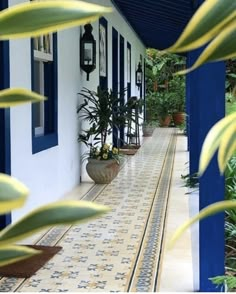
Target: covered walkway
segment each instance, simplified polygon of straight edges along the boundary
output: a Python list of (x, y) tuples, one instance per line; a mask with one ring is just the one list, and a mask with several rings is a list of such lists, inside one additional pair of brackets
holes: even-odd
[(0, 292), (85, 292), (89, 291), (118, 292), (193, 291), (192, 264), (190, 237), (189, 231), (172, 251), (164, 251), (166, 239), (180, 223), (188, 217), (188, 196), (179, 175), (185, 172), (187, 158), (186, 151), (186, 138), (173, 128), (161, 128), (156, 130), (152, 138), (147, 138), (135, 156), (129, 158), (123, 166), (117, 178), (110, 185), (94, 185), (90, 183), (86, 183), (65, 197), (88, 200), (107, 205), (112, 209), (109, 214), (81, 225), (58, 227), (24, 241), (24, 244), (53, 245), (62, 246), (62, 250), (32, 277), (28, 279), (22, 279), (2, 277), (0, 281)]

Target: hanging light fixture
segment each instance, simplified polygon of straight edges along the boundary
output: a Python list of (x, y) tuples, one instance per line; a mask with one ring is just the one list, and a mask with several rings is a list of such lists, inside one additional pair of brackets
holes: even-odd
[(91, 24), (86, 24), (84, 27), (85, 31), (83, 35), (80, 40), (80, 65), (83, 70), (87, 73), (87, 82), (89, 79), (89, 75), (96, 67), (96, 42), (93, 37), (92, 32), (93, 28)]
[(141, 86), (142, 84), (142, 76), (143, 78), (142, 72), (143, 74), (142, 70), (142, 67), (141, 62), (139, 62), (138, 67), (136, 71), (136, 85), (138, 86), (138, 90)]

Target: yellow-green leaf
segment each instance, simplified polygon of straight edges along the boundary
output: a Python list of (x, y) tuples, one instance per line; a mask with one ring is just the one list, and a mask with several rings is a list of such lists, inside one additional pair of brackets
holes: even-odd
[(191, 19), (183, 32), (179, 38), (174, 45), (167, 49), (170, 52), (182, 52), (192, 50), (202, 46), (208, 42), (212, 39), (228, 24), (235, 19), (236, 15), (236, 1), (232, 0), (206, 0), (200, 7)]
[(9, 245), (10, 246), (1, 246), (0, 249), (0, 266), (8, 265), (9, 264), (14, 263), (21, 260), (26, 259), (37, 254), (40, 254), (41, 252), (40, 250), (36, 250), (25, 246)]
[(85, 220), (97, 216), (106, 212), (109, 210), (107, 207), (90, 202), (82, 201), (62, 201), (43, 206), (33, 211), (14, 224), (9, 226), (0, 232), (0, 245), (16, 241), (21, 239), (43, 228), (55, 225), (62, 224), (71, 224), (84, 221)]
[(221, 33), (212, 41), (202, 53), (197, 60), (193, 65), (191, 68), (179, 72), (176, 74), (185, 74), (189, 72), (190, 72), (203, 64), (207, 62), (210, 62), (224, 60), (236, 57), (236, 21), (235, 21), (230, 23), (230, 25), (226, 27), (228, 28), (223, 29)]
[(170, 241), (169, 247), (172, 247), (174, 244), (185, 231), (193, 224), (198, 221), (203, 219), (207, 217), (226, 210), (229, 209), (235, 209), (236, 207), (236, 201), (234, 200), (227, 200), (223, 201), (217, 202), (208, 206), (200, 211), (199, 214), (198, 214), (189, 220), (187, 221), (176, 230), (172, 237)]
[(84, 2), (80, 1), (74, 1), (70, 0), (64, 1), (60, 0), (56, 1), (48, 0), (43, 1), (32, 1), (13, 6), (0, 12), (0, 38), (4, 39), (39, 36), (40, 35), (83, 24), (94, 21), (100, 16), (106, 13), (111, 12), (110, 8)]
[(223, 173), (227, 165), (227, 162), (234, 153), (236, 149), (236, 118), (227, 128), (224, 133), (223, 139), (221, 140), (218, 153), (218, 162), (221, 173)]
[(26, 186), (21, 183), (21, 182), (14, 178), (4, 174), (0, 174), (0, 214), (6, 213), (16, 208), (22, 207), (24, 205), (27, 195), (28, 197), (29, 191)]
[(227, 130), (227, 128), (231, 126), (232, 123), (235, 123), (236, 117), (236, 113), (233, 113), (222, 119), (213, 126), (207, 135), (204, 141), (201, 152), (199, 164), (199, 175), (202, 175), (205, 170), (207, 167), (214, 154), (218, 148), (221, 141), (222, 140), (224, 140), (224, 135)]
[(0, 93), (0, 108), (4, 108), (8, 107), (15, 106), (25, 103), (30, 102), (39, 102), (45, 100), (45, 97), (38, 94), (34, 92), (30, 91), (26, 89), (18, 88), (12, 88), (10, 89), (1, 90)]

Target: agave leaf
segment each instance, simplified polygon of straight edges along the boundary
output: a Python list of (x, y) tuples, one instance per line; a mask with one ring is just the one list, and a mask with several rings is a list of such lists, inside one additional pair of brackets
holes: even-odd
[(206, 0), (197, 11), (191, 19), (183, 32), (179, 38), (174, 45), (167, 49), (167, 51), (172, 52), (182, 52), (192, 50), (197, 48), (207, 43), (213, 38), (230, 22), (235, 19), (236, 15), (236, 1), (228, 0)]
[(227, 129), (231, 124), (231, 123), (235, 122), (236, 118), (236, 113), (234, 113), (222, 119), (213, 126), (207, 135), (204, 141), (201, 152), (199, 164), (199, 175), (202, 175), (209, 163), (217, 149), (218, 148), (221, 141), (222, 140)]
[(169, 245), (169, 247), (172, 247), (174, 244), (179, 238), (190, 226), (196, 222), (201, 220), (207, 217), (226, 210), (229, 209), (235, 209), (236, 207), (236, 201), (234, 200), (223, 200), (225, 201), (220, 201), (210, 205), (200, 211), (199, 214), (196, 215), (179, 227), (172, 236)]
[(231, 123), (227, 128), (224, 133), (223, 137), (220, 143), (218, 154), (218, 162), (221, 173), (223, 173), (227, 165), (227, 162), (229, 158), (233, 155), (236, 149), (236, 119), (231, 122)]
[(0, 34), (0, 39), (6, 39), (26, 37), (33, 37), (71, 27), (94, 21), (100, 16), (106, 13), (111, 12), (110, 8), (105, 7), (80, 1), (67, 0), (67, 1), (60, 0), (56, 1), (48, 0), (43, 1), (36, 1), (28, 2), (13, 6), (0, 12), (0, 25), (1, 29)]
[(26, 259), (37, 254), (40, 254), (41, 252), (40, 250), (36, 250), (25, 246), (9, 245), (7, 246), (1, 246), (0, 249), (0, 266), (8, 265), (9, 264), (14, 263), (21, 260)]
[(28, 236), (37, 231), (46, 227), (61, 224), (71, 224), (83, 221), (89, 218), (97, 216), (104, 213), (108, 211), (107, 207), (90, 202), (82, 201), (60, 201), (47, 205), (43, 206), (31, 212), (14, 224), (10, 225), (0, 232), (0, 245), (9, 243), (14, 242)]
[(38, 94), (34, 92), (32, 92), (26, 89), (16, 88), (12, 88), (10, 89), (1, 90), (0, 93), (0, 108), (4, 108), (8, 107), (15, 106), (25, 103), (30, 102), (39, 102), (45, 100), (45, 97)]
[(16, 179), (5, 174), (0, 174), (0, 214), (7, 213), (16, 208), (22, 207), (24, 205), (27, 195), (28, 197), (29, 192), (25, 185), (24, 185)]
[(227, 28), (223, 29), (221, 33), (212, 41), (202, 53), (197, 60), (193, 65), (191, 68), (179, 72), (176, 74), (185, 74), (192, 71), (193, 70), (200, 66), (204, 63), (208, 62), (224, 60), (236, 57), (236, 46), (235, 48), (236, 40), (236, 21), (230, 23), (230, 24)]

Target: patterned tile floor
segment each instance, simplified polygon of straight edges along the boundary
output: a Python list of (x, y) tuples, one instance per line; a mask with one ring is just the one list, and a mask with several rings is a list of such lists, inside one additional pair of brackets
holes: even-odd
[(100, 185), (92, 186), (89, 192), (85, 194), (84, 198), (111, 207), (111, 212), (103, 217), (81, 225), (58, 227), (53, 228), (42, 236), (38, 236), (37, 245), (59, 245), (64, 248), (32, 277), (28, 279), (0, 278), (0, 292), (131, 292), (156, 291), (159, 266), (159, 255), (161, 251), (163, 230), (174, 156), (176, 139), (176, 129), (156, 129), (153, 137), (146, 140), (136, 155), (129, 159), (124, 165), (116, 179), (110, 185)]

